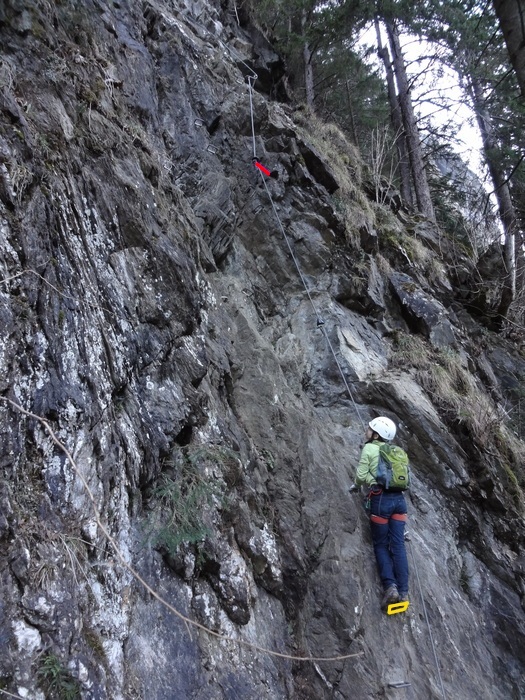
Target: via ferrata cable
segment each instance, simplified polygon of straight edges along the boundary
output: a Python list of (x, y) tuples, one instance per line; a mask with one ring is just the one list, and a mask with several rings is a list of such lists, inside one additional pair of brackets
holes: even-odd
[[(366, 429), (365, 423), (362, 418), (358, 407), (345, 375), (343, 369), (328, 335), (325, 328), (325, 322), (321, 317), (313, 300), (310, 289), (287, 233), (280, 217), (273, 198), (266, 182), (263, 172), (259, 169), (260, 174), (264, 187), (272, 208), (274, 215), (298, 274), (305, 290), (317, 320), (317, 326), (321, 331), (327, 343), (329, 349), (334, 359), (356, 414), (364, 430)], [(250, 116), (251, 120), (253, 149), (255, 159), (256, 145), (256, 141), (254, 125), (254, 116), (252, 86), (251, 78), (249, 76), (247, 80), (250, 100)]]
[[(415, 558), (412, 545), (410, 544), (409, 548), (411, 554), (413, 569), (415, 571), (421, 603), (425, 619), (427, 626), (438, 677), (442, 696), (444, 700), (447, 698), (442, 677), (437, 653), (430, 622), (424, 597), (420, 578), (418, 568), (416, 565)], [(410, 539), (406, 540), (410, 542)]]
[[(279, 228), (283, 236), (290, 254), (314, 312), (317, 319), (317, 327), (321, 330), (336, 363), (349, 396), (355, 409), (356, 414), (365, 430), (365, 425), (334, 348), (326, 331), (324, 322), (321, 318), (312, 297), (308, 283), (301, 269), (300, 265), (282, 221), (268, 186), (263, 172), (259, 169), (261, 178)], [(428, 630), (442, 696), (446, 700), (446, 696), (437, 653), (430, 623), (423, 594), (422, 587), (412, 547), (410, 547), (414, 570), (416, 575), (422, 606)], [(252, 129), (252, 139), (255, 158), (255, 136), (253, 107), (252, 84), (250, 78), (247, 79), (250, 99), (250, 114)]]
[(255, 83), (256, 77), (248, 76), (247, 81), (249, 88), (250, 110), (251, 126), (252, 134), (253, 158), (255, 159), (257, 158), (256, 149), (256, 142), (254, 120), (253, 98), (252, 89), (252, 79)]

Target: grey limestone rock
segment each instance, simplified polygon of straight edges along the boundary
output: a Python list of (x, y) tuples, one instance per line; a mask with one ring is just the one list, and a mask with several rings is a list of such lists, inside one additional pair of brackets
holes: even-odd
[[(336, 167), (294, 122), (286, 97), (282, 63), (239, 6), (214, 0), (57, 3), (5, 1), (0, 8), (0, 66), (9, 66), (12, 83), (0, 92), (0, 438), (0, 689), (18, 697), (47, 698), (46, 667), (85, 700), (351, 699), (440, 697), (440, 676), (448, 697), (461, 700), (525, 697), (523, 468), (516, 416), (524, 375), (523, 349), (484, 329), (463, 308), (452, 314), (444, 307), (453, 287), (424, 288), (410, 276), (399, 253), (390, 256), (380, 217), (360, 192), (352, 203), (355, 219), (346, 224), (331, 193), (341, 193)], [(399, 424), (398, 440), (410, 451), (414, 487), (408, 498), (410, 518), (411, 605), (406, 615), (388, 618), (379, 610), (380, 588), (362, 499), (348, 494), (367, 422), (383, 412)], [(261, 76), (253, 91), (256, 154), (280, 174), (263, 182), (252, 164), (253, 145), (246, 75), (253, 69)], [(446, 395), (421, 375), (433, 367), (448, 368)], [(400, 337), (413, 341), (411, 360), (400, 361)], [(420, 238), (436, 251), (434, 230), (420, 230)], [(298, 661), (310, 656), (332, 661)]]

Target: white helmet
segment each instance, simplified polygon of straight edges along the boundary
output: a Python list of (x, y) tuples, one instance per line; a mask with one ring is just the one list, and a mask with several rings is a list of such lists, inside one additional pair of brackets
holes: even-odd
[(370, 428), (386, 441), (390, 441), (393, 440), (396, 434), (396, 426), (394, 422), (390, 419), (386, 417), (381, 416), (374, 419), (370, 421), (369, 426)]

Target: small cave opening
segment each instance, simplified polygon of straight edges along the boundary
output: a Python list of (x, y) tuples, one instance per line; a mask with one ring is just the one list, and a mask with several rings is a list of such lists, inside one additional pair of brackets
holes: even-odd
[(182, 447), (186, 446), (190, 444), (192, 438), (193, 428), (191, 425), (187, 424), (182, 427), (182, 428), (177, 435), (175, 439), (176, 444)]

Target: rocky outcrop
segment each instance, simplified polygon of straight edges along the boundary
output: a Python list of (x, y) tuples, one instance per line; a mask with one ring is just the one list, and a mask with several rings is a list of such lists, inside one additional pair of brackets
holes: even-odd
[(433, 346), (444, 348), (448, 347), (455, 348), (456, 344), (452, 325), (448, 319), (446, 310), (441, 302), (427, 294), (415, 283), (414, 279), (405, 273), (393, 272), (389, 278), (395, 296), (400, 303), (408, 325), (414, 332), (419, 333), (427, 337)]
[[(0, 689), (20, 697), (136, 698), (291, 699), (406, 697), (517, 698), (525, 696), (522, 424), (518, 411), (524, 376), (523, 348), (476, 325), (447, 278), (446, 249), (438, 282), (395, 238), (407, 232), (394, 213), (368, 201), (359, 188), (359, 162), (338, 134), (339, 159), (324, 156), (317, 131), (310, 140), (285, 100), (281, 63), (263, 37), (226, 3), (169, 1), (56, 3), (7, 1), (0, 11), (2, 43), (0, 121), (1, 389), (0, 588)], [(411, 607), (406, 615), (388, 618), (378, 608), (379, 589), (362, 498), (348, 494), (366, 422), (384, 412), (399, 423), (399, 439), (411, 455), (413, 487), (410, 496)], [(254, 166), (247, 74), (254, 69), (261, 77), (252, 90), (256, 155), (280, 176), (263, 181)]]

